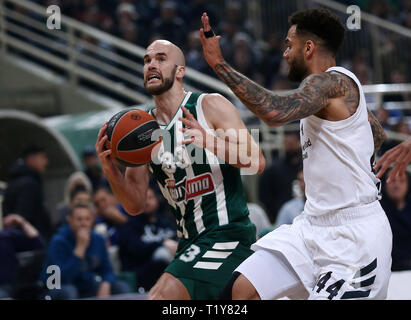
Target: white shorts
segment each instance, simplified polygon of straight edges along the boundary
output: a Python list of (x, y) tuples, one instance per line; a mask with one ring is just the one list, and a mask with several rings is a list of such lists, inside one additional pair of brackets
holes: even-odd
[(304, 213), (295, 218), (292, 225), (284, 225), (273, 231), (257, 241), (251, 248), (256, 252), (238, 266), (236, 270), (244, 275), (253, 285), (263, 300), (276, 299), (287, 296), (294, 299), (386, 299), (391, 268), (392, 232), (385, 213), (377, 200), (370, 204), (360, 207), (344, 209), (321, 216), (310, 216)]

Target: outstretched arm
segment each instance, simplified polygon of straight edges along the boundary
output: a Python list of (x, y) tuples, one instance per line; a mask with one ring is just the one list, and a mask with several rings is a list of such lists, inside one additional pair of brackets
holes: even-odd
[(317, 112), (327, 106), (329, 99), (338, 98), (346, 95), (350, 87), (346, 77), (337, 73), (324, 73), (311, 75), (304, 80), (298, 89), (291, 91), (285, 95), (277, 95), (257, 84), (245, 76), (234, 70), (223, 58), (219, 44), (220, 36), (206, 38), (203, 32), (211, 30), (207, 16), (205, 13), (202, 18), (204, 29), (199, 30), (202, 42), (205, 59), (217, 74), (223, 82), (225, 82), (248, 109), (270, 126), (278, 126), (290, 122), (304, 118)]

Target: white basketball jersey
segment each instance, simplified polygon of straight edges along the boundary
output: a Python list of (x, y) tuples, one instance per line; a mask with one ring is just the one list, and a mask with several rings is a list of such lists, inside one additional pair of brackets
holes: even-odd
[(358, 87), (360, 96), (359, 105), (355, 113), (348, 118), (340, 121), (328, 121), (312, 115), (300, 121), (300, 131), (307, 199), (304, 210), (307, 215), (320, 215), (340, 209), (364, 205), (380, 199), (379, 182), (372, 171), (371, 160), (374, 153), (374, 144), (372, 130), (368, 118), (365, 97), (360, 82), (353, 73), (341, 67), (331, 67), (326, 72), (334, 71), (342, 73), (354, 80)]

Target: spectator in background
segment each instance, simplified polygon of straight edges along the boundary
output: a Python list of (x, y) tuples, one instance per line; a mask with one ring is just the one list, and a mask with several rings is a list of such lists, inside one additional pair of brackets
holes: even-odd
[(266, 42), (268, 46), (263, 55), (262, 60), (260, 64), (260, 71), (264, 76), (264, 86), (269, 87), (274, 79), (274, 75), (278, 74), (282, 59), (283, 51), (283, 47), (281, 39), (278, 34), (273, 32), (269, 34)]
[(411, 133), (408, 123), (403, 119), (402, 118), (399, 122), (392, 126), (392, 130), (395, 132), (400, 133), (406, 135), (410, 135)]
[(45, 242), (39, 233), (38, 230), (25, 219), (19, 215), (15, 214), (10, 214), (3, 219), (4, 229), (0, 231), (0, 299), (3, 298), (10, 297), (12, 293), (14, 283), (18, 276), (19, 264), (15, 253), (27, 251), (38, 250), (45, 248)]
[(87, 202), (91, 203), (91, 196), (93, 191), (91, 182), (85, 173), (81, 171), (74, 171), (69, 177), (66, 182), (64, 192), (64, 198), (63, 202), (58, 204), (57, 208), (56, 223), (57, 228), (66, 222), (66, 217), (71, 209), (72, 205), (77, 202)]
[(62, 226), (57, 233), (52, 239), (48, 249), (48, 253), (41, 276), (42, 283), (46, 284), (48, 276), (46, 272), (48, 266), (52, 265), (56, 265), (60, 268), (61, 274), (61, 289), (49, 289), (47, 294), (53, 299), (73, 299), (89, 297), (96, 297), (103, 298), (115, 294), (126, 293), (130, 291), (128, 285), (121, 281), (117, 281), (114, 274), (105, 242), (103, 237), (95, 233), (92, 229), (94, 217), (89, 207), (83, 204), (76, 204), (67, 218), (67, 225)]
[[(401, 84), (408, 83), (407, 78), (404, 72), (397, 68), (391, 71), (390, 74), (389, 82), (393, 84)], [(411, 100), (411, 96), (409, 94), (405, 93), (394, 93), (392, 94), (384, 94), (383, 97), (383, 101), (407, 101)], [(406, 69), (406, 67), (403, 68)]]
[(146, 26), (150, 25), (153, 21), (155, 19), (160, 16), (160, 0), (138, 0), (140, 1), (136, 1), (136, 8), (142, 22), (144, 26)]
[(292, 182), (296, 179), (298, 170), (302, 162), (301, 155), (301, 148), (298, 132), (293, 132), (291, 133), (287, 133), (284, 138), (284, 145), (285, 157), (274, 160), (269, 168), (266, 169), (261, 175), (259, 182), (259, 200), (265, 207), (271, 223), (275, 222), (279, 210), (284, 203), (292, 198)]
[(372, 84), (372, 78), (371, 69), (369, 65), (364, 61), (357, 61), (353, 63), (352, 68), (352, 72), (357, 75), (357, 77), (362, 85), (365, 85)]
[(404, 0), (401, 2), (401, 6), (399, 14), (401, 23), (406, 27), (410, 28), (411, 30), (411, 0)]
[(89, 146), (84, 148), (82, 154), (82, 158), (84, 167), (84, 171), (87, 176), (91, 182), (93, 191), (97, 190), (98, 186), (104, 186), (109, 187), (109, 184), (100, 166), (98, 157), (93, 147)]
[(83, 9), (76, 13), (76, 19), (77, 19), (86, 24), (96, 28), (99, 29), (102, 22), (107, 15), (103, 12), (101, 11), (97, 1), (93, 0), (85, 0), (83, 4)]
[(116, 12), (116, 17), (118, 22), (118, 26), (117, 35), (125, 40), (137, 45), (144, 46), (146, 45), (148, 33), (139, 27), (142, 27), (141, 22), (140, 16), (134, 4), (128, 3), (122, 3), (118, 5)]
[(130, 271), (136, 273), (137, 283), (137, 287), (142, 287), (147, 291), (154, 285), (167, 266), (172, 260), (177, 249), (176, 232), (176, 226), (159, 211), (159, 199), (150, 187), (147, 191), (147, 195), (144, 213), (134, 216), (129, 217), (128, 222), (122, 225), (119, 231), (119, 251), (122, 268), (123, 271)]
[(18, 159), (14, 165), (10, 169), (8, 185), (4, 195), (3, 208), (3, 215), (6, 216), (11, 213), (15, 213), (21, 216), (34, 226), (47, 241), (53, 233), (50, 216), (45, 204), (42, 175), (45, 171), (48, 164), (48, 159), (44, 148), (36, 145), (29, 145), (23, 152), (22, 158)]
[(251, 35), (253, 30), (251, 22), (247, 18), (247, 11), (245, 7), (245, 2), (236, 0), (238, 1), (227, 1), (225, 8), (224, 21), (234, 26), (237, 32), (244, 32)]
[(118, 239), (118, 228), (122, 225), (128, 221), (128, 215), (121, 205), (112, 193), (111, 190), (105, 187), (100, 187), (94, 192), (93, 199), (96, 211), (95, 231), (102, 234), (106, 236), (108, 241), (109, 241), (108, 246), (117, 245)]
[(250, 78), (255, 78), (257, 69), (256, 66), (259, 62), (259, 59), (255, 44), (247, 33), (243, 32), (239, 32), (234, 35), (233, 41), (234, 50), (233, 55), (233, 65), (235, 69), (244, 74)]
[(186, 64), (190, 67), (200, 72), (207, 73), (210, 75), (214, 73), (208, 65), (205, 60), (203, 56), (202, 46), (199, 32), (196, 30), (189, 33), (188, 37), (188, 41), (186, 55)]
[[(409, 178), (408, 174), (404, 174), (394, 179), (389, 183), (384, 185), (383, 192), (383, 197), (381, 201), (381, 205), (386, 213), (392, 229), (393, 237), (392, 262), (392, 271), (411, 270), (411, 201), (409, 191)], [(389, 174), (388, 170), (387, 177)]]
[(79, 187), (82, 187), (86, 189), (86, 191), (92, 193), (93, 191), (93, 187), (91, 182), (87, 175), (84, 172), (80, 171), (74, 171), (69, 177), (66, 182), (64, 192), (64, 201), (65, 203), (69, 203), (70, 197), (71, 192), (75, 189)]
[(256, 231), (257, 239), (259, 238), (263, 231), (271, 227), (271, 224), (269, 219), (266, 213), (262, 207), (256, 203), (247, 203), (247, 205), (249, 212), (249, 217), (251, 221), (256, 227)]
[(292, 224), (294, 218), (303, 212), (306, 199), (305, 194), (305, 185), (302, 164), (298, 171), (297, 176), (297, 180), (294, 180), (293, 185), (293, 199), (286, 202), (282, 205), (277, 215), (275, 223), (269, 226), (264, 229), (258, 234), (259, 238), (263, 237), (263, 236), (284, 224)]
[(172, 1), (163, 1), (161, 5), (160, 17), (155, 19), (152, 25), (152, 33), (161, 34), (163, 38), (174, 43), (176, 45), (180, 47), (184, 46), (188, 32), (183, 20), (177, 15), (177, 10), (176, 3)]
[(58, 207), (57, 214), (57, 222), (56, 224), (58, 228), (65, 223), (67, 217), (70, 213), (72, 209), (76, 204), (81, 203), (88, 205), (92, 204), (92, 198), (91, 194), (83, 185), (78, 185), (71, 191), (70, 195), (69, 202), (65, 203)]
[(376, 110), (375, 116), (381, 125), (384, 129), (385, 130), (391, 130), (391, 126), (388, 121), (390, 116), (389, 111), (382, 106)]
[(369, 9), (368, 9), (370, 13), (380, 18), (396, 23), (398, 22), (392, 13), (393, 13), (393, 9), (392, 5), (390, 5), (389, 1), (385, 0), (372, 0), (370, 1), (369, 2)]
[(208, 0), (192, 0), (189, 2), (183, 0), (179, 2), (183, 5), (179, 6), (182, 12), (182, 16), (188, 26), (189, 30), (195, 30), (197, 33), (201, 26), (201, 21), (198, 19), (193, 19), (193, 17), (200, 17), (206, 11), (211, 20), (217, 23), (219, 22), (218, 14), (213, 5), (210, 5)]
[(294, 218), (303, 212), (306, 199), (305, 192), (305, 188), (304, 175), (302, 165), (297, 174), (297, 184), (295, 187), (294, 198), (286, 202), (280, 209), (275, 223), (275, 227), (279, 227), (283, 224), (292, 224)]

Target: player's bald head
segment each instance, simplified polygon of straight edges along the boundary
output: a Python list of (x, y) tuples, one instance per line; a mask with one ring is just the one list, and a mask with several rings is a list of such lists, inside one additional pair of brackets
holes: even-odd
[(146, 51), (149, 52), (150, 50), (154, 50), (157, 52), (163, 52), (169, 56), (169, 58), (173, 59), (176, 65), (181, 66), (185, 66), (185, 59), (184, 54), (180, 48), (171, 42), (167, 40), (156, 40), (153, 42), (148, 46)]

